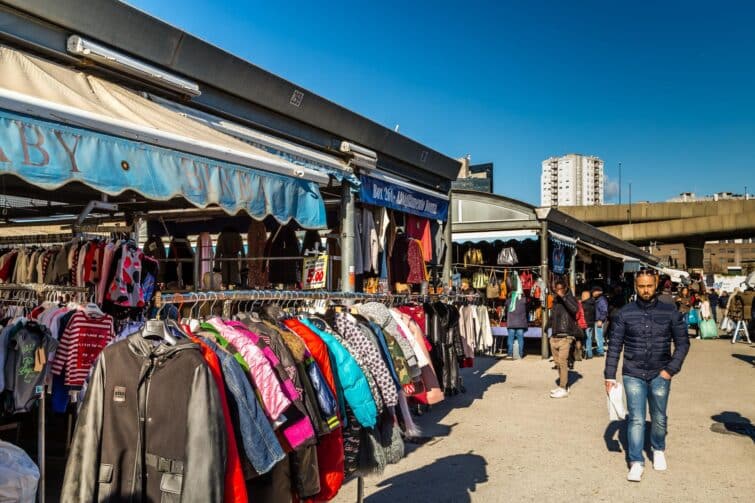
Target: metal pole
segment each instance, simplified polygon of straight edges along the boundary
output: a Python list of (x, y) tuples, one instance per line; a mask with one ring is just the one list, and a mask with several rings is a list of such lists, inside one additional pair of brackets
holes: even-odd
[(630, 181), (628, 188), (629, 186), (629, 206), (628, 211), (629, 223), (631, 226), (632, 220), (632, 212), (631, 214), (632, 208), (632, 185)]
[(545, 295), (546, 301), (543, 307), (541, 345), (541, 357), (546, 360), (549, 356), (549, 346), (547, 333), (547, 329), (549, 316), (547, 303), (547, 299), (550, 289), (549, 278), (548, 255), (548, 224), (546, 219), (541, 222), (540, 240), (541, 276), (545, 284)]
[(353, 292), (355, 289), (355, 283), (356, 279), (354, 262), (355, 216), (355, 197), (350, 183), (344, 180), (342, 184), (341, 205), (341, 290), (345, 292)]
[(362, 476), (359, 476), (357, 480), (357, 503), (363, 503), (364, 497), (364, 480)]
[(40, 476), (38, 486), (38, 503), (45, 503), (45, 476), (46, 472), (45, 447), (45, 429), (46, 423), (45, 390), (43, 385), (39, 401), (38, 438), (38, 464)]
[(445, 229), (444, 230), (446, 247), (444, 260), (442, 281), (444, 286), (444, 291), (450, 291), (453, 259), (453, 208), (452, 191), (449, 191), (448, 195), (449, 199), (448, 204), (448, 215)]
[(618, 202), (620, 206), (622, 202), (622, 164), (620, 161), (618, 165), (619, 175), (619, 200)]

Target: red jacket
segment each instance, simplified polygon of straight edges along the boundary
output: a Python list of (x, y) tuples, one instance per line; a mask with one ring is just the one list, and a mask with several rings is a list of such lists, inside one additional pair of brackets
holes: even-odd
[(224, 503), (246, 503), (250, 501), (246, 490), (246, 485), (243, 473), (233, 426), (230, 415), (225, 387), (222, 374), (221, 365), (217, 356), (207, 345), (195, 336), (190, 335), (191, 340), (198, 344), (218, 388), (224, 419), (227, 438), (227, 456), (225, 472)]
[(581, 301), (577, 303), (579, 304), (578, 310), (576, 316), (576, 320), (578, 325), (580, 329), (584, 330), (588, 328), (588, 326), (585, 317), (583, 306)]
[[(327, 435), (319, 438), (319, 442), (317, 446), (317, 458), (319, 467), (321, 492), (312, 499), (317, 501), (330, 500), (336, 496), (342, 485), (344, 478), (344, 460), (343, 437), (341, 428), (339, 427)], [(284, 321), (285, 326), (297, 335), (303, 340), (319, 367), (333, 395), (337, 396), (334, 374), (330, 362), (329, 354), (325, 343), (314, 333), (299, 321), (295, 319), (289, 319)]]

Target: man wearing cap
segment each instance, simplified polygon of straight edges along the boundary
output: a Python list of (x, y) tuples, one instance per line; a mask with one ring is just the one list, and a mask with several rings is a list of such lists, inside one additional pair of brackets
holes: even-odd
[(585, 309), (586, 314), (589, 309), (594, 315), (591, 320), (588, 320), (588, 327), (586, 331), (586, 341), (585, 346), (586, 358), (589, 359), (593, 357), (593, 335), (597, 344), (596, 353), (598, 357), (604, 357), (604, 347), (603, 328), (608, 316), (608, 302), (603, 293), (602, 287), (598, 286), (594, 286), (591, 291), (591, 297), (587, 302)]
[[(675, 306), (660, 302), (656, 295), (658, 280), (654, 270), (640, 269), (635, 278), (636, 301), (625, 305), (612, 317), (612, 334), (609, 344), (604, 373), (607, 394), (615, 386), (619, 355), (624, 352), (622, 375), (626, 394), (628, 411), (627, 424), (628, 453), (630, 468), (627, 479), (631, 481), (640, 482), (644, 469), (643, 446), (644, 448), (646, 411), (649, 404), (651, 423), (650, 442), (653, 454), (653, 466), (655, 470), (666, 470), (665, 444), (667, 420), (666, 412), (672, 377), (680, 371), (690, 346), (684, 319)], [(673, 354), (671, 350), (672, 341), (674, 346)]]

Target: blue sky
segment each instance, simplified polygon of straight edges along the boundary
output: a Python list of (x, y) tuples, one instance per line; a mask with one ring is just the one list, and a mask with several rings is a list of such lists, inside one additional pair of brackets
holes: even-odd
[(749, 2), (708, 2), (668, 0), (662, 2), (550, 1), (531, 0), (492, 2), (409, 1), (281, 2), (186, 0), (132, 0), (128, 3), (386, 126), (400, 125), (400, 132), (455, 158), (471, 153), (473, 163), (495, 162), (495, 192), (539, 205), (540, 162), (547, 157), (572, 152), (597, 155), (605, 160), (608, 179), (616, 181), (619, 161), (623, 166), (623, 200), (631, 181), (633, 200), (659, 201), (688, 190), (707, 194), (720, 191), (755, 192), (755, 32), (752, 27), (755, 5)]

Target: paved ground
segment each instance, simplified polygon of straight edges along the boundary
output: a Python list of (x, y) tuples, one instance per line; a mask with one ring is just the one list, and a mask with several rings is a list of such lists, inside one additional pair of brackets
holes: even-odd
[[(572, 378), (578, 378), (568, 399), (552, 400), (548, 395), (556, 376), (549, 363), (532, 354), (520, 362), (479, 357), (475, 369), (463, 371), (468, 393), (449, 399), (418, 419), (426, 433), (436, 438), (423, 446), (409, 448), (409, 454), (400, 463), (389, 467), (381, 477), (370, 477), (365, 480), (365, 501), (370, 503), (411, 501), (444, 502), (552, 501), (671, 502), (753, 501), (755, 494), (755, 429), (750, 422), (755, 420), (755, 350), (746, 344), (733, 345), (727, 340), (704, 341), (694, 340), (682, 373), (673, 379), (669, 408), (669, 434), (667, 438), (668, 472), (654, 472), (649, 462), (642, 483), (627, 483), (623, 423), (609, 424), (602, 376), (603, 358), (579, 362)], [(348, 503), (356, 501), (356, 481), (344, 487), (335, 502)], [(724, 422), (750, 423), (748, 428), (729, 426), (734, 430), (746, 430), (745, 435), (711, 431), (727, 431)]]

